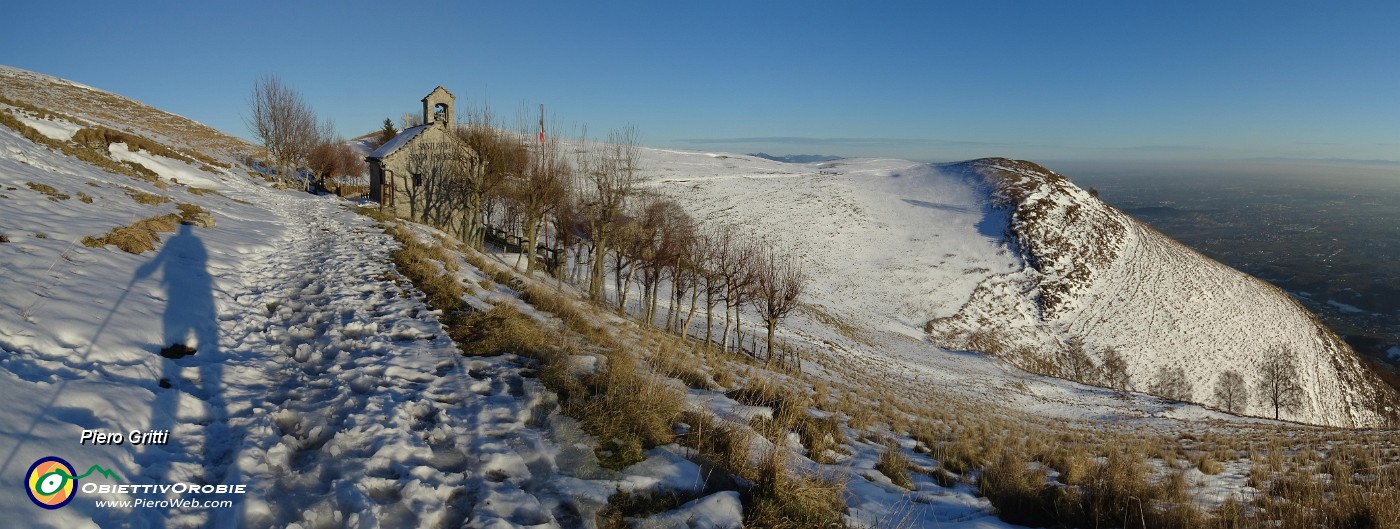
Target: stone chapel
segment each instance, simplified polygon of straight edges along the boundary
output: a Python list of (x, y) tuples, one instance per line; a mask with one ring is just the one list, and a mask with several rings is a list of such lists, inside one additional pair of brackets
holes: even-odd
[(380, 204), (381, 208), (393, 211), (397, 216), (408, 218), (421, 217), (428, 206), (425, 201), (433, 198), (433, 187), (450, 161), (464, 161), (474, 165), (479, 159), (469, 146), (455, 134), (454, 108), (455, 96), (442, 86), (438, 86), (422, 99), (423, 109), (423, 124), (405, 129), (367, 156), (370, 178), (370, 198)]

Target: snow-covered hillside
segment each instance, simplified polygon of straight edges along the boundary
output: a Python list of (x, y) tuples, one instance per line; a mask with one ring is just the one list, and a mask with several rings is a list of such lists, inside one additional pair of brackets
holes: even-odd
[[(132, 161), (156, 173), (153, 179), (113, 173), (41, 145), (0, 124), (0, 397), (0, 476), (17, 485), (36, 461), (53, 455), (69, 461), (82, 486), (201, 487), (199, 492), (141, 489), (105, 492), (81, 488), (63, 508), (45, 512), (18, 490), (0, 496), (4, 525), (32, 527), (574, 527), (606, 505), (608, 496), (621, 490), (656, 495), (703, 487), (698, 466), (668, 448), (658, 448), (642, 463), (619, 472), (601, 470), (576, 424), (551, 412), (551, 396), (514, 355), (465, 359), (412, 285), (396, 274), (387, 254), (398, 244), (340, 199), (274, 189), (233, 162), (232, 153), (205, 152), (236, 169), (208, 168), (113, 144), (109, 156)], [(171, 224), (151, 250), (136, 254), (82, 241), (143, 219), (178, 214), (198, 206), (214, 223)], [(82, 100), (53, 101), (58, 118), (0, 103), (16, 119), (48, 137), (62, 137), (103, 118), (87, 112)], [(718, 528), (739, 525), (738, 494), (725, 491), (663, 514), (683, 521), (701, 514)], [(476, 289), (468, 303), (510, 303), (526, 314), (543, 318), (502, 286), (500, 291)], [(138, 120), (120, 128), (154, 139), (170, 128)], [(487, 276), (463, 262), (460, 281), (476, 284)], [(63, 81), (20, 72), (27, 84)], [(0, 85), (9, 90), (12, 70), (1, 70)], [(93, 464), (114, 474), (84, 474)], [(6, 91), (11, 101), (38, 104)], [(244, 487), (243, 494), (211, 487)], [(137, 443), (149, 431), (154, 443)]]
[[(0, 128), (0, 401), (12, 403), (0, 409), (0, 474), (17, 483), (44, 457), (63, 457), (82, 486), (68, 506), (45, 512), (23, 494), (0, 495), (0, 514), (19, 516), (27, 527), (589, 527), (615, 494), (696, 498), (662, 512), (645, 513), (649, 527), (740, 527), (745, 512), (737, 490), (715, 489), (693, 452), (674, 444), (649, 449), (644, 460), (619, 471), (600, 467), (589, 438), (537, 379), (531, 361), (512, 354), (464, 359), (424, 297), (390, 264), (389, 253), (398, 243), (339, 199), (276, 189), (236, 161), (242, 142), (213, 133), (194, 141), (182, 135), (201, 126), (111, 94), (33, 73), (0, 68), (0, 111), (12, 119)], [(939, 485), (928, 473), (915, 473), (908, 491), (875, 469), (887, 445), (849, 433), (840, 463), (826, 468), (801, 458), (803, 467), (849, 480), (846, 519), (857, 528), (899, 518), (918, 525), (1005, 527), (990, 504), (967, 484)], [(504, 286), (457, 254), (454, 280), (471, 287), (462, 302), (479, 309), (505, 304), (542, 323), (551, 319)], [(167, 144), (183, 155), (206, 154), (211, 163), (175, 159), (116, 142), (85, 163), (73, 149), (102, 148), (63, 143), (94, 124)], [(739, 404), (720, 390), (681, 391), (692, 407), (735, 421), (773, 413), (766, 407)], [(906, 437), (897, 448), (922, 469), (937, 464)], [(148, 246), (121, 251), (138, 227), (152, 228)], [(86, 487), (172, 487), (212, 487), (196, 493), (143, 488), (103, 491)], [(423, 241), (444, 236), (429, 227), (405, 227)], [(621, 328), (627, 323), (610, 315), (605, 323)]]
[[(1280, 290), (1198, 254), (1099, 201), (1064, 178), (1030, 163), (996, 159), (935, 166), (888, 159), (864, 159), (812, 164), (784, 164), (752, 157), (649, 149), (647, 163), (657, 189), (680, 200), (706, 221), (738, 223), (754, 234), (793, 246), (813, 275), (808, 314), (833, 317), (859, 329), (919, 338), (929, 330), (936, 344), (950, 349), (970, 349), (968, 337), (979, 331), (998, 341), (997, 354), (1026, 368), (1038, 358), (1052, 361), (1070, 340), (1080, 340), (1091, 355), (1111, 346), (1127, 359), (1132, 388), (1144, 392), (1162, 367), (1183, 366), (1194, 386), (1194, 401), (1214, 404), (1211, 393), (1218, 374), (1232, 368), (1252, 380), (1266, 351), (1287, 346), (1296, 352), (1305, 400), (1296, 412), (1283, 411), (1283, 418), (1309, 423), (1351, 427), (1379, 425), (1383, 419), (1374, 409), (1391, 392), (1361, 367), (1352, 350)], [(940, 348), (880, 340), (874, 333), (860, 341), (880, 343), (871, 359), (902, 363), (892, 371), (922, 370), (929, 364), (966, 375), (960, 383), (981, 380), (977, 361), (961, 357), (951, 363)], [(1081, 395), (1071, 410), (1097, 407), (1092, 396)], [(1250, 415), (1272, 416), (1256, 399), (1247, 408)], [(1120, 408), (1130, 417), (1143, 403)]]
[[(1304, 391), (1298, 409), (1282, 411), (1283, 418), (1309, 423), (1349, 427), (1379, 426), (1384, 420), (1380, 412), (1391, 403), (1392, 392), (1366, 371), (1350, 348), (1282, 290), (1198, 254), (1093, 197), (1063, 177), (1033, 164), (1006, 160), (985, 160), (948, 167), (948, 171), (981, 176), (1015, 212), (1009, 229), (1033, 266), (1018, 273), (987, 280), (956, 317), (935, 321), (931, 332), (954, 344), (990, 320), (998, 323), (998, 338), (1010, 351), (1024, 346), (1048, 357), (1068, 338), (1078, 338), (1089, 351), (1116, 350), (1127, 359), (1133, 387), (1144, 390), (1162, 368), (1180, 366), (1194, 384), (1195, 400), (1207, 402), (1219, 374), (1231, 369), (1254, 381), (1267, 354), (1283, 349), (1292, 353), (1298, 361), (1297, 381)], [(1268, 416), (1274, 411), (1255, 399), (1245, 413)], [(1039, 317), (1025, 318), (1028, 309)]]
[[(82, 472), (94, 464), (117, 472), (126, 484), (246, 485), (248, 494), (198, 494), (194, 500), (232, 500), (231, 506), (98, 507), (93, 500), (171, 499), (162, 493), (84, 494), (67, 508), (45, 513), (20, 494), (0, 495), (0, 513), (21, 513), (29, 526), (574, 527), (588, 524), (616, 492), (684, 496), (695, 500), (643, 515), (656, 527), (737, 527), (747, 513), (736, 489), (711, 490), (711, 464), (676, 443), (651, 448), (641, 462), (621, 470), (603, 469), (578, 422), (565, 416), (538, 377), (537, 360), (510, 354), (465, 359), (421, 293), (388, 262), (396, 241), (338, 199), (276, 189), (235, 161), (248, 145), (190, 121), (75, 83), (0, 66), (0, 109), (22, 126), (0, 126), (0, 397), (0, 475), (14, 483), (42, 456), (64, 456)], [(1281, 293), (1181, 247), (1034, 165), (998, 159), (940, 166), (876, 158), (793, 165), (741, 155), (643, 148), (643, 169), (651, 189), (674, 197), (706, 224), (727, 223), (800, 256), (812, 282), (798, 311), (781, 324), (780, 337), (808, 349), (807, 377), (783, 375), (799, 395), (835, 380), (851, 409), (927, 404), (927, 411), (1022, 416), (1106, 431), (1189, 431), (1195, 419), (1266, 423), (1139, 394), (1126, 394), (1017, 370), (1000, 358), (961, 350), (969, 330), (991, 330), (1010, 349), (1052, 354), (1070, 338), (1123, 351), (1138, 387), (1161, 364), (1188, 366), (1202, 396), (1216, 366), (1250, 369), (1251, 343), (1279, 339), (1303, 352), (1310, 407), (1296, 419), (1328, 424), (1367, 425), (1368, 380), (1342, 344)], [(829, 463), (816, 463), (795, 434), (786, 436), (797, 468), (841, 478), (846, 522), (854, 526), (1002, 527), (989, 500), (976, 489), (977, 467), (963, 468), (951, 483), (937, 441), (888, 422), (854, 426), (854, 413), (812, 409), (813, 416), (833, 418), (840, 438)], [(743, 426), (775, 408), (741, 403), (727, 393), (761, 377), (758, 366), (711, 358), (709, 375), (737, 379), (724, 387), (696, 388), (668, 378), (690, 406)], [(454, 252), (451, 281), (468, 287), (461, 301), (479, 310), (504, 303), (542, 325), (557, 321), (523, 300), (520, 285), (477, 268)], [(43, 143), (65, 141), (98, 124), (168, 145), (181, 160), (117, 142), (87, 162)], [(170, 444), (93, 444), (82, 432), (166, 432)], [(892, 450), (911, 461), (910, 486), (898, 486), (877, 465)], [(126, 227), (154, 227), (152, 248), (136, 254), (117, 249)], [(1248, 472), (1240, 465), (1228, 479), (1195, 486), (1218, 504)], [(616, 316), (590, 314), (619, 336), (637, 333), (638, 325)], [(444, 237), (431, 227), (403, 226), (423, 242)], [(584, 368), (607, 358), (578, 354)], [(861, 393), (877, 385), (898, 395)], [(92, 475), (84, 484), (119, 482)], [(754, 446), (779, 446), (756, 435)]]

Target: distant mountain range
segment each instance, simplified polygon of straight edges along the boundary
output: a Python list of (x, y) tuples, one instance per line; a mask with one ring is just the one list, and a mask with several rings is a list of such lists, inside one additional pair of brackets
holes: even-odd
[(763, 153), (752, 153), (748, 155), (770, 160), (787, 163), (808, 163), (829, 161), (842, 159), (842, 157), (829, 155), (802, 154), (786, 155), (780, 156)]

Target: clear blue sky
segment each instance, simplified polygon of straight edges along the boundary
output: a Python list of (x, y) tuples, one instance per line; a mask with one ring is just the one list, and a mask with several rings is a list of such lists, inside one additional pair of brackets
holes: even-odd
[(398, 119), (439, 83), (457, 94), (459, 108), (488, 99), (498, 114), (514, 115), (521, 106), (543, 103), (566, 128), (585, 123), (594, 134), (635, 122), (646, 145), (726, 151), (884, 156), (940, 161), (994, 155), (1049, 161), (1368, 160), (1400, 169), (1400, 2), (963, 2), (614, 2), (185, 2), (20, 2), (5, 6), (6, 29), (0, 33), (0, 62), (104, 88), (245, 137), (246, 98), (257, 77), (279, 75), (348, 137), (375, 129), (386, 116)]

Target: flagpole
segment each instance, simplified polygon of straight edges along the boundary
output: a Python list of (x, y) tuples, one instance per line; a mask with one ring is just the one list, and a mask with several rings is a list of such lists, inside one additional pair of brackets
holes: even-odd
[[(543, 103), (539, 103), (540, 114), (539, 131), (538, 140), (540, 145), (541, 159), (542, 162), (548, 162), (543, 159), (545, 138), (544, 123), (544, 107)], [(546, 248), (550, 248), (550, 242), (549, 231), (550, 224), (545, 222), (543, 227), (544, 231), (545, 244)], [(530, 248), (531, 253), (536, 252), (536, 248)]]

